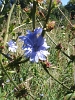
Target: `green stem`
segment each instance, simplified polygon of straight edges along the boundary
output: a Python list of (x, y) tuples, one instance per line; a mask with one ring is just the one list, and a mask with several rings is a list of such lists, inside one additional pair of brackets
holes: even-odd
[[(50, 15), (51, 9), (52, 0), (50, 0), (48, 11), (48, 14), (47, 14), (45, 23), (43, 29), (47, 28), (46, 27), (46, 25), (48, 21)], [(45, 30), (43, 30), (42, 35), (43, 37), (45, 34)]]
[(58, 80), (52, 75), (49, 73), (49, 77), (50, 76), (57, 82), (67, 89), (69, 90), (71, 89), (64, 84)]
[(75, 62), (73, 62), (73, 72), (74, 84), (75, 86)]
[(35, 19), (36, 7), (36, 2), (37, 1), (33, 0), (33, 4), (32, 13), (33, 14), (32, 17), (33, 27), (33, 31), (35, 28)]
[[(75, 61), (74, 59), (73, 66), (73, 72), (74, 84), (75, 86)], [(75, 55), (75, 47), (73, 46), (73, 55)], [(75, 44), (75, 40), (73, 40), (73, 45)]]
[(0, 55), (1, 54), (6, 58), (9, 60), (14, 60), (6, 54), (0, 51)]
[(10, 10), (7, 22), (6, 34), (4, 40), (4, 47), (5, 47), (8, 37), (9, 31), (9, 27), (11, 16), (12, 13), (15, 6), (16, 1), (12, 6), (11, 10)]
[(67, 89), (69, 90), (71, 89), (58, 80), (51, 74), (49, 72), (45, 65), (42, 64), (43, 67), (47, 74), (50, 76), (57, 82)]

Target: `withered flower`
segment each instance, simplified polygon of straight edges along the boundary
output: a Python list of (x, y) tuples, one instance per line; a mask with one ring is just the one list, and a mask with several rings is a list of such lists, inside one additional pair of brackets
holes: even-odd
[(50, 21), (52, 22), (48, 22), (48, 24), (46, 26), (47, 31), (52, 31), (50, 30), (54, 29), (55, 23), (55, 21)]

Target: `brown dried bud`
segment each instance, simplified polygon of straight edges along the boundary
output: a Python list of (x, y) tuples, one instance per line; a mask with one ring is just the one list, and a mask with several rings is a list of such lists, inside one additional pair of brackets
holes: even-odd
[(43, 3), (44, 0), (35, 0), (39, 3)]
[(0, 49), (4, 49), (4, 46), (0, 46)]
[(60, 4), (58, 3), (62, 4), (61, 0), (57, 0), (57, 4)]
[(29, 8), (24, 8), (23, 10), (27, 12), (31, 11), (30, 10)]
[(39, 11), (39, 14), (40, 16), (45, 18), (45, 16), (43, 12), (41, 11)]
[(48, 68), (52, 66), (52, 64), (50, 62), (46, 61), (45, 62), (47, 68)]
[(55, 24), (55, 21), (53, 21), (49, 22), (46, 26), (46, 28), (49, 32), (50, 31), (54, 28)]

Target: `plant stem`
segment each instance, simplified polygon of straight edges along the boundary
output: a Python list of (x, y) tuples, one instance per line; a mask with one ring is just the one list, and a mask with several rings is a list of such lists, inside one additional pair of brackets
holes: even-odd
[(35, 28), (35, 19), (36, 7), (36, 2), (37, 1), (33, 0), (33, 8), (31, 9), (32, 11), (32, 15), (33, 13), (32, 17), (33, 27), (33, 31)]
[(55, 78), (54, 77), (54, 76), (49, 73), (49, 77), (50, 76), (57, 82), (67, 89), (69, 90), (71, 89), (64, 84)]
[(5, 47), (8, 37), (9, 31), (9, 27), (11, 16), (12, 13), (16, 3), (16, 1), (12, 6), (11, 10), (10, 10), (7, 22), (6, 35), (5, 33), (4, 43), (4, 47)]
[[(74, 84), (75, 86), (75, 61), (74, 59), (73, 66), (73, 72)], [(73, 46), (73, 55), (75, 55), (75, 47)], [(75, 44), (75, 40), (73, 40), (73, 45)]]
[[(50, 15), (51, 9), (52, 0), (50, 0), (48, 11), (48, 14), (47, 14), (45, 23), (43, 29), (47, 28), (46, 27), (46, 25), (48, 21)], [(45, 34), (45, 30), (43, 30), (42, 34), (43, 38)]]
[(74, 86), (75, 84), (75, 62), (73, 62), (73, 72), (74, 82)]
[(67, 89), (69, 90), (71, 89), (58, 80), (51, 74), (49, 72), (45, 65), (42, 64), (43, 67), (47, 74), (50, 76), (57, 82)]

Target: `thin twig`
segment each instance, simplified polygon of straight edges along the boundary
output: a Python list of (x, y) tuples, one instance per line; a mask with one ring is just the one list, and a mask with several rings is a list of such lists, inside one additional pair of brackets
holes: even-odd
[(58, 5), (58, 8), (59, 10), (69, 23), (72, 27), (73, 26), (69, 19), (68, 19), (62, 11)]
[[(26, 25), (28, 23), (25, 23), (21, 25), (14, 28), (13, 31), (14, 31), (19, 28), (21, 28), (21, 27)], [(32, 23), (32, 22), (31, 20), (28, 24)]]

